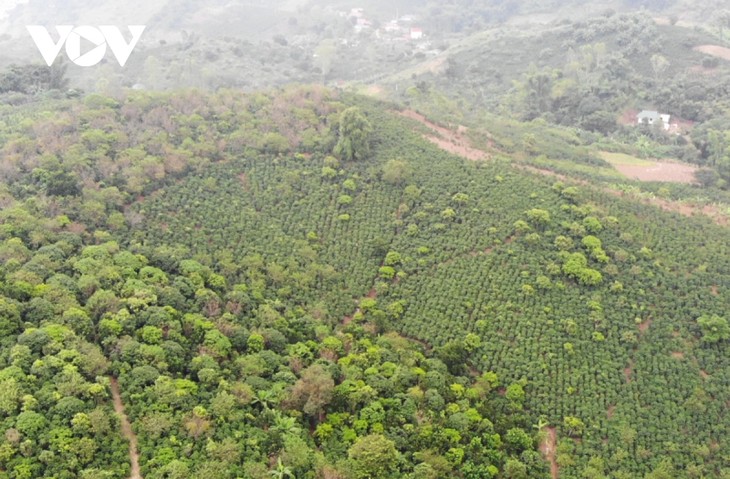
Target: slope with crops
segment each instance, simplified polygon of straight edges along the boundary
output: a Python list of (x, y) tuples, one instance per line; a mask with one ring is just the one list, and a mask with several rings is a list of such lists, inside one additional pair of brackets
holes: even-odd
[(128, 477), (130, 450), (112, 413), (109, 376), (116, 378), (135, 434), (142, 477), (379, 477), (549, 477), (557, 471), (560, 477), (721, 477), (728, 472), (728, 324), (730, 261), (725, 229), (704, 218), (688, 218), (593, 189), (530, 173), (503, 160), (473, 162), (446, 153), (414, 132), (412, 122), (390, 111), (390, 106), (312, 86), (246, 95), (237, 92), (156, 94), (129, 92), (115, 99), (97, 95), (3, 111), (0, 204), (2, 355), (0, 411), (6, 430), (0, 449), (0, 467), (11, 477)]

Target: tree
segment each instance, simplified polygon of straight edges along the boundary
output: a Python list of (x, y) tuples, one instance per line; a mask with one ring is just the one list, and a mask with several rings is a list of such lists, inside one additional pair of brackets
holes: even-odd
[(725, 29), (730, 27), (730, 10), (722, 10), (717, 13), (715, 17), (719, 30), (719, 34), (720, 38), (724, 40), (725, 34)]
[(548, 70), (539, 71), (533, 63), (520, 81), (516, 82), (516, 87), (515, 89), (519, 105), (522, 109), (522, 115), (524, 120), (531, 120), (550, 110), (553, 103), (551, 98), (554, 87), (555, 73)]
[(716, 343), (730, 339), (730, 326), (727, 321), (728, 320), (717, 315), (704, 315), (697, 319), (697, 322), (703, 333), (702, 341), (708, 343)]
[(331, 69), (332, 62), (337, 52), (337, 47), (334, 40), (330, 39), (323, 39), (315, 50), (315, 62), (322, 72), (322, 80), (324, 82)]
[(87, 336), (93, 331), (93, 324), (90, 318), (86, 311), (73, 307), (63, 312), (62, 319), (63, 323), (68, 326), (81, 336)]
[(285, 415), (278, 411), (274, 411), (274, 423), (271, 427), (271, 430), (283, 435), (298, 435), (301, 431), (296, 419), (290, 416)]
[(563, 424), (565, 431), (567, 435), (572, 436), (578, 437), (582, 435), (585, 428), (585, 425), (581, 419), (573, 416), (565, 416)]
[(331, 401), (334, 389), (334, 382), (329, 372), (321, 364), (316, 364), (306, 369), (302, 372), (301, 377), (295, 384), (291, 392), (290, 401), (294, 407), (301, 410), (306, 414), (310, 416), (320, 415), (320, 421), (324, 407)]
[(294, 478), (295, 477), (291, 469), (286, 466), (282, 463), (281, 458), (278, 458), (277, 463), (277, 468), (269, 472), (272, 477), (276, 479)]
[(5, 337), (15, 333), (19, 330), (21, 323), (21, 317), (17, 306), (12, 302), (0, 296), (0, 336)]
[(406, 161), (395, 159), (391, 159), (383, 165), (382, 172), (382, 176), (383, 180), (391, 184), (398, 185), (402, 184), (410, 177), (412, 170)]
[(510, 404), (513, 408), (518, 410), (522, 409), (523, 405), (526, 395), (522, 384), (518, 383), (514, 383), (506, 388), (505, 397), (509, 400)]
[(359, 479), (376, 479), (388, 477), (389, 474), (396, 472), (398, 457), (398, 452), (393, 441), (380, 434), (372, 434), (358, 439), (348, 451), (348, 456), (352, 464), (352, 469), (355, 477)]
[(449, 369), (452, 374), (458, 374), (464, 371), (467, 362), (469, 357), (469, 353), (462, 340), (456, 340), (455, 341), (451, 341), (435, 350), (435, 356), (441, 360)]
[(504, 477), (511, 479), (528, 479), (528, 473), (527, 466), (523, 463), (516, 459), (508, 459), (504, 466)]
[(20, 398), (21, 390), (20, 386), (15, 378), (9, 378), (0, 382), (0, 414), (11, 415), (9, 414), (14, 414), (18, 407), (18, 403)]
[(670, 65), (670, 62), (663, 56), (659, 54), (655, 54), (650, 58), (652, 69), (654, 72), (656, 80), (665, 72)]
[(536, 226), (543, 227), (550, 223), (550, 214), (547, 210), (536, 208), (534, 208), (526, 212), (526, 214), (531, 223), (535, 224)]
[(672, 479), (677, 477), (674, 467), (673, 467), (671, 459), (666, 458), (660, 462), (658, 466), (649, 473), (645, 475), (645, 479)]
[(339, 138), (337, 143), (334, 148), (333, 153), (343, 159), (348, 161), (365, 159), (370, 154), (370, 137), (373, 130), (371, 124), (358, 107), (350, 107), (342, 112), (340, 116), (339, 131)]
[(33, 94), (52, 89), (62, 89), (67, 86), (68, 81), (65, 77), (67, 65), (63, 61), (55, 63), (49, 68), (44, 65), (25, 65), (21, 66), (15, 65), (10, 66), (7, 73), (0, 75), (0, 93), (9, 92), (17, 92), (27, 94)]
[(505, 436), (505, 440), (508, 445), (512, 451), (516, 452), (520, 452), (524, 450), (530, 450), (533, 446), (533, 441), (531, 437), (522, 429), (518, 428), (511, 428)]

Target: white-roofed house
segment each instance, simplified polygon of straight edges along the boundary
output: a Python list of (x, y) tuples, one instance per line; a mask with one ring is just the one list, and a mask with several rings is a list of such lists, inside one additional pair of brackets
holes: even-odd
[(644, 110), (637, 114), (637, 124), (640, 125), (645, 124), (649, 125), (653, 125), (661, 120), (664, 131), (670, 129), (670, 121), (671, 115), (667, 114), (660, 114), (658, 111)]

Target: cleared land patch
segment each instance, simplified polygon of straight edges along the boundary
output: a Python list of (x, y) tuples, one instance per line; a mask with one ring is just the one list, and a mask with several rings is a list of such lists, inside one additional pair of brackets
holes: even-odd
[(730, 61), (730, 48), (720, 46), (716, 45), (702, 45), (694, 48), (694, 50), (702, 53), (720, 58), (726, 60)]
[(456, 131), (440, 126), (429, 120), (423, 115), (412, 110), (407, 110), (398, 113), (402, 116), (418, 121), (432, 131), (435, 135), (424, 135), (424, 138), (433, 143), (441, 149), (474, 161), (488, 159), (488, 155), (483, 151), (472, 147), (470, 141), (466, 135), (467, 130), (464, 126), (459, 126)]
[(697, 168), (694, 166), (671, 161), (659, 160), (648, 160), (642, 159), (629, 155), (620, 153), (600, 152), (600, 156), (612, 165), (623, 175), (631, 179), (636, 179), (640, 181), (655, 181), (692, 184), (696, 182), (695, 175)]

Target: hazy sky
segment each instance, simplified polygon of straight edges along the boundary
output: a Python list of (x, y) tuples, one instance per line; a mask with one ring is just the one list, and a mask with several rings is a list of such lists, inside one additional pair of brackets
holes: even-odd
[(8, 12), (16, 6), (23, 3), (28, 3), (29, 0), (0, 0), (0, 21), (6, 18)]

